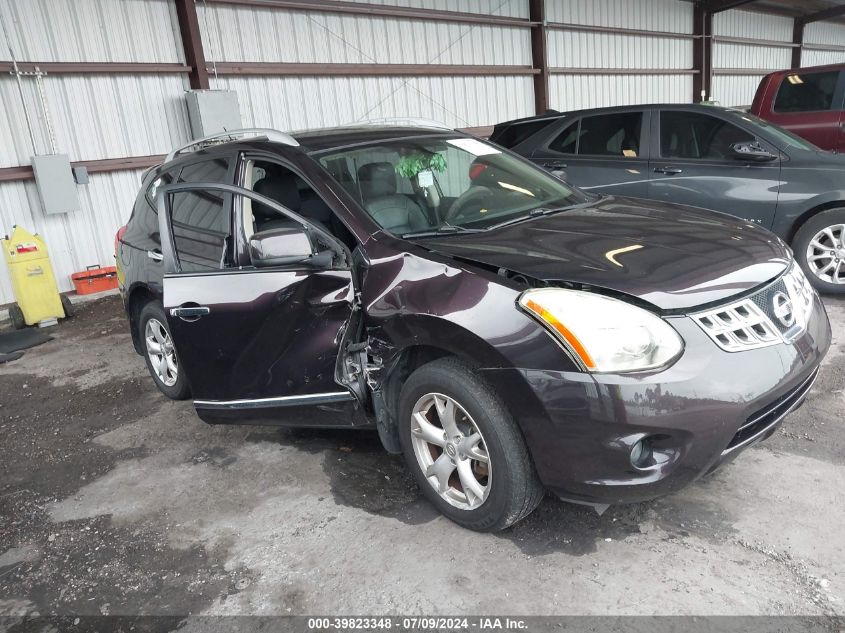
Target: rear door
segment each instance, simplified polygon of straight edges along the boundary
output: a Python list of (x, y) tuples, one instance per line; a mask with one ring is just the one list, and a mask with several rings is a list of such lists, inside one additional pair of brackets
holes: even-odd
[(198, 415), (207, 422), (241, 422), (301, 426), (350, 426), (364, 422), (351, 391), (338, 382), (338, 354), (352, 316), (355, 291), (348, 257), (330, 235), (323, 236), (337, 249), (335, 265), (325, 270), (301, 264), (268, 267), (238, 266), (230, 262), (241, 261), (240, 254), (231, 252), (234, 234), (243, 232), (240, 198), (254, 200), (315, 231), (322, 232), (272, 200), (249, 190), (223, 184), (202, 183), (167, 185), (157, 194), (164, 269), (163, 302), (181, 369), (187, 373)]
[(747, 130), (714, 113), (700, 111), (663, 109), (655, 112), (657, 120), (652, 134), (654, 148), (650, 166), (649, 197), (658, 200), (706, 208), (730, 214), (770, 227), (777, 207), (781, 159), (763, 163), (754, 163), (734, 158), (729, 146), (738, 142), (758, 142), (771, 152), (780, 155), (779, 151)]
[(534, 152), (531, 158), (535, 163), (551, 171), (560, 171), (563, 179), (581, 188), (609, 194), (639, 197), (648, 197), (648, 160), (646, 144), (649, 126), (649, 111), (635, 110), (585, 116), (567, 123), (552, 136), (547, 144)]
[(845, 132), (842, 128), (843, 118), (843, 95), (845, 95), (845, 84), (842, 70), (826, 70), (811, 72), (798, 71), (783, 77), (771, 102), (762, 106), (769, 109), (762, 117), (793, 132), (824, 149), (845, 149)]

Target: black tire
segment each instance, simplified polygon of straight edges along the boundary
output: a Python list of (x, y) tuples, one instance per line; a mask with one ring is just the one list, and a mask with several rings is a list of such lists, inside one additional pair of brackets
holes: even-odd
[(813, 270), (807, 258), (807, 251), (811, 241), (815, 235), (827, 227), (840, 224), (845, 224), (845, 208), (834, 208), (819, 213), (808, 220), (800, 227), (792, 241), (791, 245), (796, 258), (811, 283), (820, 293), (831, 294), (845, 294), (845, 283), (835, 284), (819, 278)]
[[(401, 391), (399, 405), (400, 438), (405, 459), (423, 493), (447, 517), (467, 529), (490, 532), (504, 529), (530, 514), (542, 500), (545, 491), (538, 477), (524, 440), (512, 416), (490, 387), (479, 377), (470, 365), (456, 358), (437, 359), (419, 368), (407, 379)], [(430, 393), (442, 394), (454, 400), (467, 412), (484, 438), (491, 468), (490, 488), (484, 501), (476, 508), (458, 508), (443, 498), (426, 477), (414, 452), (411, 433), (411, 423), (413, 408), (420, 399)]]
[(76, 313), (74, 307), (69, 298), (65, 295), (61, 295), (61, 302), (64, 312), (66, 318), (70, 318), (74, 317)]
[(21, 309), (17, 303), (13, 303), (9, 308), (9, 315), (13, 328), (17, 330), (24, 329), (27, 325), (23, 313)]
[(172, 384), (168, 385), (160, 378), (153, 366), (150, 354), (147, 349), (145, 333), (148, 322), (154, 319), (163, 327), (169, 337), (170, 335), (169, 328), (163, 308), (157, 302), (151, 301), (144, 305), (140, 313), (138, 323), (139, 329), (138, 333), (145, 361), (149, 372), (158, 389), (169, 398), (176, 400), (184, 400), (190, 396), (190, 388), (184, 372), (179, 370), (179, 364), (177, 359), (176, 381)]

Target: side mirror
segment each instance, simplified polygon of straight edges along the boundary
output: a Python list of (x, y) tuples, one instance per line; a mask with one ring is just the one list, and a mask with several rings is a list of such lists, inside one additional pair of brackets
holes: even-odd
[(766, 162), (774, 160), (778, 157), (768, 151), (758, 141), (735, 142), (730, 147), (733, 158), (739, 160), (743, 160), (757, 162)]
[(300, 227), (292, 227), (266, 230), (255, 234), (249, 240), (249, 252), (251, 260), (254, 266), (261, 267), (286, 265), (302, 263), (325, 268), (331, 266), (333, 259), (332, 252), (317, 253), (306, 230)]

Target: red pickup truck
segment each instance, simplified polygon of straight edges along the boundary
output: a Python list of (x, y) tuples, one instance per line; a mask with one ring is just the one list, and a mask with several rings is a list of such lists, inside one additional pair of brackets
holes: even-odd
[(824, 149), (845, 153), (845, 64), (784, 70), (771, 73), (763, 78), (757, 90), (750, 112), (761, 118), (787, 129)]

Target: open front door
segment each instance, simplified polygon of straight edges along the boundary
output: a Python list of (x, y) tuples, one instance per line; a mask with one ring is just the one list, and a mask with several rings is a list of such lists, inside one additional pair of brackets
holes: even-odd
[[(163, 304), (181, 368), (189, 379), (197, 412), (204, 421), (302, 426), (353, 426), (366, 423), (355, 396), (339, 382), (338, 353), (346, 341), (354, 311), (355, 291), (348, 253), (329, 234), (272, 200), (246, 189), (220, 184), (174, 184), (159, 191), (158, 206), (164, 269)], [(231, 211), (230, 197), (241, 196), (277, 211), (281, 220), (289, 220), (289, 227), (252, 235), (250, 250), (243, 228), (243, 217)], [(266, 234), (276, 252), (272, 258), (254, 248)], [(236, 250), (246, 250), (254, 258), (252, 266), (237, 266), (229, 262), (245, 261)]]

